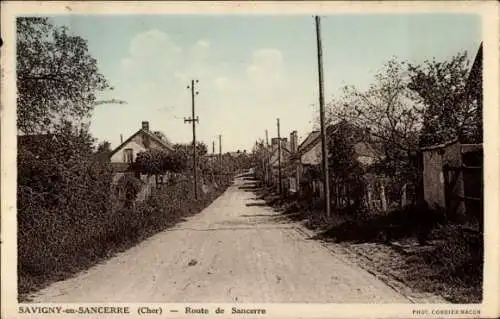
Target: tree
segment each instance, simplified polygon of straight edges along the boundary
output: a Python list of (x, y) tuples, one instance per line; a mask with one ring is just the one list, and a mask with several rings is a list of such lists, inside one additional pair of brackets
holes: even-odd
[(368, 131), (370, 136), (374, 136), (372, 143), (383, 152), (378, 161), (385, 163), (384, 167), (387, 173), (391, 175), (410, 169), (408, 158), (418, 145), (418, 133), (421, 126), (422, 106), (413, 101), (411, 92), (408, 88), (408, 79), (405, 69), (404, 64), (393, 58), (386, 63), (383, 69), (376, 74), (374, 83), (366, 90), (362, 91), (353, 86), (344, 87), (343, 96), (339, 99), (332, 101), (328, 106), (328, 120), (344, 120), (364, 130)]
[(171, 144), (169, 140), (166, 135), (166, 134), (162, 133), (164, 132), (158, 131), (154, 131), (153, 134), (158, 137), (165, 142), (170, 145)]
[[(173, 145), (174, 150), (184, 155), (185, 157), (187, 162), (187, 166), (192, 168), (193, 167), (192, 158), (193, 152), (193, 148), (192, 143), (188, 144), (178, 144), (180, 143)], [(196, 150), (198, 159), (207, 154), (208, 153), (208, 149), (207, 145), (202, 142), (197, 142), (196, 146)]]
[(110, 142), (107, 141), (103, 141), (97, 145), (96, 153), (96, 157), (97, 157), (99, 161), (105, 162), (109, 161), (109, 157), (112, 151)]
[(100, 143), (99, 144), (97, 147), (97, 152), (100, 153), (107, 153), (111, 152), (111, 146), (110, 142), (106, 141), (104, 141)]
[(362, 141), (364, 136), (360, 134), (356, 127), (354, 127), (345, 121), (341, 121), (333, 127), (333, 132), (329, 134), (328, 145), (329, 158), (328, 162), (331, 168), (331, 174), (339, 179), (348, 180), (360, 175), (363, 172), (357, 159), (354, 147), (356, 143)]
[(175, 173), (179, 173), (185, 171), (187, 166), (186, 163), (186, 158), (184, 154), (177, 152), (170, 152), (165, 155), (163, 159), (163, 166), (165, 170), (166, 171)]
[(17, 33), (17, 59), (16, 70), (18, 95), (17, 100), (17, 122), (19, 131), (26, 134), (38, 133), (53, 130), (59, 121), (66, 120), (74, 122), (88, 119), (96, 102), (96, 93), (111, 88), (103, 75), (99, 73), (96, 60), (89, 54), (86, 40), (76, 35), (70, 35), (66, 27), (57, 27), (51, 24), (49, 18), (29, 17), (20, 17), (16, 19)]
[(142, 174), (159, 176), (168, 172), (177, 173), (184, 171), (186, 168), (186, 158), (184, 154), (179, 152), (168, 152), (163, 150), (152, 149), (138, 153), (135, 161), (132, 166), (135, 171)]
[(480, 110), (477, 103), (470, 103), (466, 98), (466, 92), (467, 76), (469, 68), (469, 62), (466, 51), (453, 56), (449, 61), (426, 60), (423, 66), (408, 64), (410, 79), (407, 87), (416, 93), (416, 100), (426, 106), (423, 118), (423, 128), (420, 135), (420, 145), (425, 146), (442, 143), (456, 138), (465, 139), (475, 134), (474, 130), (477, 125), (477, 118), (481, 118), (481, 114), (477, 115)]

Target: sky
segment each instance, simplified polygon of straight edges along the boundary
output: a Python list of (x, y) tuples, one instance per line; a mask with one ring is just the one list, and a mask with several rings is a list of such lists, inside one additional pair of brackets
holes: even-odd
[[(298, 130), (299, 142), (312, 130), (318, 115), (318, 70), (315, 25), (313, 15), (162, 15), (67, 15), (51, 16), (55, 24), (68, 26), (72, 32), (88, 40), (89, 53), (97, 59), (100, 71), (115, 89), (100, 96), (101, 100), (113, 98), (124, 100), (128, 104), (105, 104), (96, 106), (91, 119), (91, 132), (99, 141), (108, 140), (115, 148), (120, 142), (120, 133), (126, 139), (139, 129), (142, 121), (149, 121), (150, 129), (163, 131), (172, 143), (188, 143), (192, 141), (192, 128), (182, 120), (191, 115), (191, 92), (187, 87), (193, 78), (200, 81), (195, 87), (199, 93), (195, 99), (196, 114), (199, 118), (196, 136), (211, 149), (214, 140), (218, 152), (218, 135), (222, 134), (222, 151), (251, 150), (257, 138), (265, 138), (265, 129), (269, 131), (269, 139), (277, 135), (276, 118), (280, 119), (281, 136), (288, 137), (291, 131)], [(417, 63), (433, 58), (443, 60), (466, 50), (472, 60), (481, 42), (481, 17), (470, 14), (338, 14), (321, 17), (325, 92), (326, 102), (338, 95), (342, 86), (347, 84), (363, 88), (373, 82), (373, 75), (392, 57)]]

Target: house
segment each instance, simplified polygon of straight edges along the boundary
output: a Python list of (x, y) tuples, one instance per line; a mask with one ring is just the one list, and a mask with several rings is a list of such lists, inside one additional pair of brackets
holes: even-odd
[[(270, 169), (269, 173), (271, 181), (279, 182), (281, 175), (281, 184), (283, 188), (287, 189), (287, 180), (285, 172), (285, 169), (289, 162), (291, 158), (292, 153), (289, 148), (288, 138), (271, 138), (271, 144), (268, 149), (269, 163), (269, 167)], [(279, 185), (280, 184), (276, 183), (277, 188), (279, 189)]]
[(138, 153), (151, 149), (159, 149), (171, 152), (174, 151), (172, 146), (166, 141), (149, 129), (149, 122), (143, 121), (140, 129), (123, 142), (110, 153), (110, 161), (112, 164), (117, 166), (126, 164), (130, 164), (134, 162)]
[[(297, 191), (311, 194), (315, 196), (322, 196), (323, 189), (321, 172), (322, 158), (322, 147), (320, 131), (316, 130), (310, 133), (298, 146), (297, 150), (293, 158), (294, 165), (290, 168), (289, 172), (297, 182)], [(377, 149), (374, 142), (375, 138), (363, 130), (345, 121), (342, 121), (335, 124), (327, 126), (326, 131), (327, 136), (331, 137), (342, 129), (346, 129), (352, 134), (355, 139), (354, 150), (356, 159), (362, 168), (367, 168), (384, 156)], [(334, 170), (343, 168), (334, 168), (330, 167), (330, 174), (335, 175)]]

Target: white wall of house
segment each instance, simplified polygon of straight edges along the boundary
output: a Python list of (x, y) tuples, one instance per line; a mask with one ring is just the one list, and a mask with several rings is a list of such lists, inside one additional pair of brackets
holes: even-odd
[[(148, 138), (147, 134), (138, 134), (132, 139), (122, 146), (121, 146), (119, 150), (111, 156), (111, 162), (118, 163), (125, 163), (125, 153), (124, 155), (126, 149), (132, 149), (133, 154), (132, 154), (134, 162), (138, 153), (141, 152), (146, 151), (146, 148), (144, 144), (144, 138)], [(149, 137), (149, 148), (154, 149), (165, 149), (165, 147), (156, 141)]]
[(146, 148), (142, 145), (137, 143), (133, 140), (131, 140), (122, 147), (116, 153), (112, 155), (111, 160), (111, 162), (120, 163), (124, 163), (125, 161), (125, 155), (124, 153), (126, 149), (132, 149), (134, 162), (138, 153), (146, 150)]

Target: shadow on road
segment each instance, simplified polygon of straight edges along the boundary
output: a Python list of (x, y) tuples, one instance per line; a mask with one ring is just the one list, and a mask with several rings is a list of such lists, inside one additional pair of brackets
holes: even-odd
[(248, 207), (256, 206), (265, 207), (269, 205), (265, 202), (254, 202), (252, 203), (246, 203), (247, 208)]
[(256, 179), (252, 177), (241, 177), (241, 180), (248, 181), (256, 181)]
[(242, 217), (247, 217), (245, 218), (252, 217), (276, 217), (276, 215), (264, 214), (246, 214), (244, 215), (239, 216)]
[(250, 192), (254, 192), (260, 190), (261, 188), (260, 186), (254, 185), (251, 185), (247, 186), (239, 186), (239, 189), (242, 190)]

